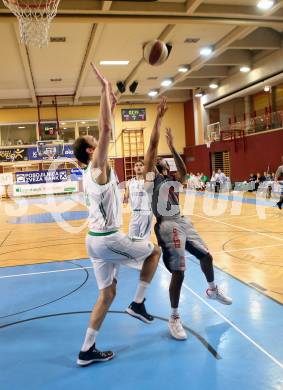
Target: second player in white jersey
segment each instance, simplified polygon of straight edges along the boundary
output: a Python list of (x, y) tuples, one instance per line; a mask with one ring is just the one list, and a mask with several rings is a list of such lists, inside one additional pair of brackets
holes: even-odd
[(129, 180), (127, 186), (125, 196), (125, 203), (130, 202), (132, 213), (130, 222), (128, 235), (131, 237), (138, 238), (148, 239), (151, 233), (152, 217), (152, 212), (149, 197), (144, 187), (144, 182), (143, 175), (144, 165), (142, 161), (137, 161), (134, 166), (134, 170), (136, 174), (136, 177)]

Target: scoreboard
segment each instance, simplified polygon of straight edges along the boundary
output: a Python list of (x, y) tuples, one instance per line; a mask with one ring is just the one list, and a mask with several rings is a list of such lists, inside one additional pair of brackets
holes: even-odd
[(121, 111), (122, 117), (122, 121), (126, 122), (131, 121), (146, 121), (146, 109), (144, 108), (136, 108), (132, 109), (122, 109)]

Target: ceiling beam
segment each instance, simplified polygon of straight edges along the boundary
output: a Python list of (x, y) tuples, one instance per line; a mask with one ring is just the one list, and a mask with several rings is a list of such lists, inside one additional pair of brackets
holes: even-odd
[(211, 78), (187, 78), (187, 79), (175, 85), (170, 89), (177, 90), (185, 90), (197, 88), (204, 88), (208, 87), (212, 80)]
[(234, 42), (229, 46), (229, 49), (234, 49), (263, 50), (274, 50), (282, 48), (282, 36), (283, 35), (272, 29), (266, 28), (259, 28), (245, 38)]
[(199, 16), (218, 16), (220, 15), (224, 17), (230, 18), (237, 17), (241, 18), (246, 17), (251, 18), (257, 18), (269, 16), (270, 20), (274, 18), (282, 16), (283, 0), (280, 0), (269, 10), (266, 12), (261, 11), (261, 10), (254, 6), (245, 5), (227, 4), (220, 4), (204, 3), (200, 5), (194, 13), (194, 15)]
[[(223, 53), (229, 45), (236, 40), (244, 37), (249, 33), (253, 31), (253, 30), (246, 27), (237, 27), (215, 44), (213, 54), (210, 59)], [(195, 74), (195, 72), (200, 70), (206, 63), (210, 58), (200, 56), (195, 60), (191, 63), (188, 72), (181, 74), (177, 74), (173, 79), (173, 85), (171, 84), (170, 88), (177, 83), (182, 81), (188, 77), (192, 77), (192, 74)], [(211, 76), (211, 70), (201, 70), (205, 73), (205, 77), (219, 77), (219, 75), (215, 76)], [(164, 94), (169, 88), (164, 87), (159, 90), (159, 95)], [(227, 72), (226, 77), (228, 76), (228, 71), (226, 67)]]
[(188, 15), (192, 15), (198, 7), (199, 7), (203, 0), (187, 0), (185, 4), (185, 11)]
[(15, 37), (17, 42), (18, 48), (22, 62), (25, 76), (28, 87), (32, 101), (33, 105), (37, 105), (37, 100), (36, 95), (35, 84), (33, 75), (31, 65), (29, 54), (27, 46), (21, 43), (20, 39), (19, 28), (17, 23), (13, 23), (14, 33), (15, 31)]
[(190, 73), (189, 78), (189, 79), (196, 78), (194, 79), (202, 78), (206, 79), (207, 78), (226, 78), (229, 74), (229, 68), (225, 66), (215, 66), (213, 67), (205, 66), (200, 69), (201, 70), (195, 71)]
[[(234, 42), (245, 38), (256, 30), (256, 27), (252, 27), (250, 26), (246, 27), (242, 26), (239, 26), (235, 28), (218, 42), (214, 47), (213, 53), (211, 57), (218, 56), (223, 53), (224, 53), (227, 48)], [(172, 87), (177, 83), (187, 78), (192, 72), (200, 69), (210, 59), (208, 58), (199, 57), (191, 63), (188, 72), (182, 74), (178, 74), (173, 77), (173, 82), (170, 87)], [(271, 9), (263, 13), (263, 17), (267, 17), (271, 16), (275, 13), (283, 6), (283, 0), (281, 0)], [(164, 94), (169, 88), (164, 87), (159, 90), (158, 96)]]
[(215, 57), (210, 60), (206, 62), (206, 66), (216, 65), (221, 66), (221, 65), (226, 66), (243, 65), (247, 65), (251, 66), (252, 64), (252, 55), (250, 51), (244, 50), (228, 50), (221, 54), (217, 57)]
[[(88, 44), (82, 65), (78, 79), (75, 91), (74, 102), (78, 103), (85, 81), (90, 69), (90, 62), (93, 60), (95, 51), (100, 40), (105, 26), (102, 23), (93, 25)], [(101, 5), (101, 9), (106, 11), (110, 10), (113, 1), (103, 1)]]
[[(283, 29), (283, 22), (282, 18), (277, 18), (259, 17), (255, 18), (243, 17), (235, 17), (227, 18), (224, 16), (206, 16), (184, 15), (177, 15), (173, 14), (163, 15), (157, 15), (145, 13), (140, 14), (133, 12), (130, 14), (113, 14), (105, 12), (106, 13), (84, 14), (86, 15), (76, 14), (58, 14), (52, 23), (70, 23), (74, 24), (78, 23), (119, 24), (123, 23), (136, 24), (134, 23), (145, 24), (151, 23), (160, 24), (169, 24), (192, 25), (190, 24), (225, 25), (259, 27), (268, 27), (276, 29)], [(0, 13), (0, 22), (7, 22), (7, 20), (16, 18), (13, 15), (5, 13)]]

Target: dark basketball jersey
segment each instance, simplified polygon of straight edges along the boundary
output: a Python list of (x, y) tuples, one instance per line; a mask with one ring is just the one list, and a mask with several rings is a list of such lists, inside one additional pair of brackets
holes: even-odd
[(157, 220), (161, 220), (162, 217), (171, 218), (175, 218), (180, 215), (179, 199), (179, 195), (178, 191), (181, 185), (178, 181), (175, 180), (173, 176), (166, 176), (159, 174), (157, 174), (154, 180), (153, 192), (152, 197), (152, 210)]

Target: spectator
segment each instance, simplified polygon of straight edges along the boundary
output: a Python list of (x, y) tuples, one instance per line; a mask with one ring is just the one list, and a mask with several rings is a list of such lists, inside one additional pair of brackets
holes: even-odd
[(247, 183), (250, 183), (250, 190), (249, 188), (248, 192), (253, 192), (255, 190), (255, 186), (256, 176), (254, 173), (251, 173), (249, 179), (248, 178)]
[(218, 193), (220, 192), (221, 186), (227, 182), (227, 178), (225, 174), (220, 170), (222, 169), (218, 169), (217, 173), (215, 175), (215, 192)]
[(265, 182), (265, 178), (264, 176), (260, 176), (262, 175), (258, 172), (256, 176), (255, 185), (255, 191), (257, 191), (260, 185), (260, 182), (261, 184), (264, 180)]
[(202, 173), (201, 174), (201, 180), (205, 185), (208, 181), (208, 177)]

